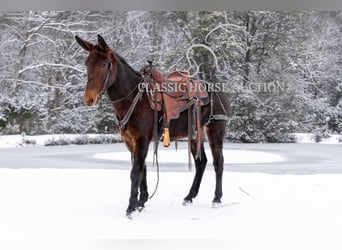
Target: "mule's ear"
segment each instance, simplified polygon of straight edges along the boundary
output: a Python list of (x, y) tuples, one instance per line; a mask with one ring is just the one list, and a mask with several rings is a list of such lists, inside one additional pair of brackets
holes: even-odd
[(105, 51), (106, 50), (108, 46), (105, 41), (103, 37), (101, 35), (97, 35), (98, 39), (98, 44), (101, 50)]
[(78, 44), (84, 49), (88, 51), (93, 50), (91, 49), (95, 46), (89, 42), (88, 42), (84, 40), (83, 40), (77, 36), (75, 36), (75, 38)]

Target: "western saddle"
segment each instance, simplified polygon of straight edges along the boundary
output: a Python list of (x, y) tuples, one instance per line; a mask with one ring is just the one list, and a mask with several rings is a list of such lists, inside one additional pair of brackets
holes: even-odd
[(156, 111), (163, 111), (163, 122), (164, 132), (163, 145), (167, 148), (170, 144), (170, 140), (169, 129), (171, 120), (179, 118), (181, 112), (188, 110), (188, 133), (189, 139), (197, 139), (197, 151), (196, 158), (200, 158), (201, 132), (201, 106), (208, 104), (209, 100), (208, 93), (204, 84), (199, 81), (191, 79), (188, 71), (182, 71), (178, 70), (171, 72), (165, 79), (159, 70), (156, 70), (151, 61), (147, 61), (150, 63), (140, 70), (141, 75), (145, 78), (145, 86), (147, 90), (151, 108)]

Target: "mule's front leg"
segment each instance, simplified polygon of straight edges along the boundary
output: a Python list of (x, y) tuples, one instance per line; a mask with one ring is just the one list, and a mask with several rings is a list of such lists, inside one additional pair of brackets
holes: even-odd
[(138, 203), (138, 209), (140, 209), (144, 208), (144, 205), (145, 203), (148, 199), (149, 195), (148, 193), (147, 180), (146, 171), (147, 173), (146, 164), (143, 169), (143, 174), (142, 179), (140, 185), (140, 195)]
[[(146, 196), (147, 192), (146, 175), (146, 169), (145, 160), (147, 153), (148, 147), (148, 143), (142, 143), (138, 144), (138, 142), (136, 147), (137, 151), (133, 153), (133, 163), (130, 177), (131, 181), (131, 189), (129, 203), (128, 207), (126, 211), (126, 215), (129, 217), (131, 213), (135, 211), (141, 205), (139, 202), (138, 198), (139, 194), (139, 189), (142, 185), (143, 187), (141, 191), (143, 196)], [(145, 198), (143, 204), (147, 199), (145, 201)]]
[(135, 166), (133, 166), (130, 177), (131, 181), (131, 190), (130, 194), (129, 205), (126, 211), (126, 215), (128, 216), (134, 211), (135, 211), (138, 205), (138, 203), (139, 187), (141, 182), (142, 176), (142, 170)]

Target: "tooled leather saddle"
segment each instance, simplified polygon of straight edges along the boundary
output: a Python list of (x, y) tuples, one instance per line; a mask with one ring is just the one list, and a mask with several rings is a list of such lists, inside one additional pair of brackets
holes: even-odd
[(201, 106), (208, 104), (209, 100), (208, 93), (205, 86), (202, 82), (190, 78), (189, 72), (177, 70), (170, 73), (164, 78), (160, 71), (155, 68), (149, 60), (149, 64), (141, 69), (140, 73), (144, 77), (149, 89), (148, 94), (150, 101), (150, 105), (153, 110), (163, 112), (164, 128), (164, 146), (170, 146), (169, 129), (171, 120), (179, 118), (181, 112), (188, 110), (189, 117), (188, 120), (189, 137), (193, 138), (197, 138), (197, 142), (198, 148), (196, 157), (200, 157), (201, 127), (200, 121), (201, 117)]

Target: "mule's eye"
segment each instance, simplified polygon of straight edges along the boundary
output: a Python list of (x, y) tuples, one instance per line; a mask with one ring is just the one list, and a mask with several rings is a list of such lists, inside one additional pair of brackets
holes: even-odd
[(105, 68), (107, 64), (106, 63), (102, 63), (100, 66), (103, 68)]

